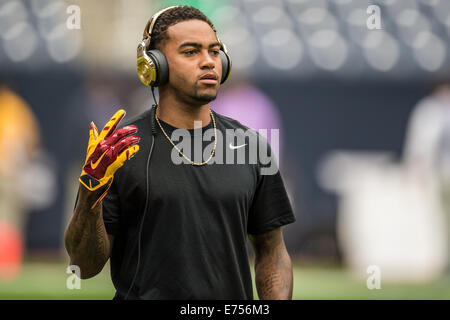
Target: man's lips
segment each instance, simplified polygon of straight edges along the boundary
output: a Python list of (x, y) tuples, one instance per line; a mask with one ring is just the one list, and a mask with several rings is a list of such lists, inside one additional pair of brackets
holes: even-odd
[(207, 84), (217, 84), (218, 80), (217, 82), (218, 76), (214, 73), (209, 73), (202, 75), (199, 80), (201, 82)]

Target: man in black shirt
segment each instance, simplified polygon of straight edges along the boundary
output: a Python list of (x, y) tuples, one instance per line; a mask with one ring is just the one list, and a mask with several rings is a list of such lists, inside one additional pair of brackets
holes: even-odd
[(81, 176), (77, 203), (65, 236), (66, 247), (71, 259), (71, 264), (79, 265), (82, 279), (93, 277), (101, 271), (107, 260), (111, 257), (111, 276), (116, 289), (115, 299), (252, 299), (253, 295), (247, 247), (247, 235), (251, 240), (255, 253), (255, 271), (257, 291), (260, 299), (292, 299), (292, 265), (283, 241), (282, 226), (296, 221), (279, 170), (271, 170), (275, 160), (266, 162), (258, 151), (266, 148), (271, 151), (266, 141), (257, 133), (234, 120), (218, 114), (210, 109), (209, 102), (215, 99), (219, 85), (225, 81), (230, 71), (223, 54), (223, 45), (218, 39), (212, 24), (199, 10), (184, 5), (167, 9), (152, 18), (146, 28), (152, 39), (149, 49), (160, 49), (155, 55), (160, 59), (162, 54), (170, 70), (165, 81), (161, 81), (161, 74), (141, 74), (141, 80), (152, 87), (159, 86), (159, 104), (128, 122), (122, 128), (115, 130), (125, 112), (121, 110), (112, 117), (100, 134), (92, 122), (88, 152)]

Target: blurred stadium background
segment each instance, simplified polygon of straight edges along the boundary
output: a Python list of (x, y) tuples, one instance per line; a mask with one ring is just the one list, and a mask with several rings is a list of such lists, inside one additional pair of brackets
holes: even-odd
[[(100, 126), (121, 106), (130, 117), (150, 107), (152, 102), (150, 92), (140, 84), (135, 72), (136, 47), (148, 18), (158, 10), (169, 5), (190, 4), (202, 10), (215, 24), (221, 39), (226, 43), (233, 61), (233, 73), (212, 105), (219, 113), (229, 115), (254, 128), (281, 128), (280, 166), (298, 221), (285, 228), (285, 240), (295, 263), (294, 299), (446, 299), (450, 297), (448, 181), (450, 150), (450, 66), (450, 0), (205, 0), (181, 1), (117, 0), (0, 0), (0, 299), (111, 299), (114, 293), (107, 266), (97, 278), (82, 281), (82, 290), (67, 290), (66, 285), (68, 260), (63, 247), (63, 233), (73, 210), (78, 178), (87, 142), (88, 124), (92, 120)], [(381, 290), (367, 289), (369, 266), (376, 266), (381, 272)], [(373, 12), (366, 10), (371, 4), (380, 7), (381, 29), (369, 30), (366, 23)]]

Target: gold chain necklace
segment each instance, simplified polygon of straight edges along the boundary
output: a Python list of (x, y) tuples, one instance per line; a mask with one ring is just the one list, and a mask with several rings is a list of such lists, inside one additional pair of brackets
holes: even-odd
[(164, 135), (178, 152), (184, 158), (192, 165), (197, 166), (202, 166), (206, 164), (211, 160), (214, 155), (216, 148), (217, 144), (216, 125), (215, 120), (213, 114), (210, 109), (210, 114), (213, 122), (214, 132), (214, 146), (210, 156), (207, 160), (201, 163), (194, 162), (185, 155), (182, 152), (175, 144), (167, 134), (161, 125), (155, 111), (155, 118)]

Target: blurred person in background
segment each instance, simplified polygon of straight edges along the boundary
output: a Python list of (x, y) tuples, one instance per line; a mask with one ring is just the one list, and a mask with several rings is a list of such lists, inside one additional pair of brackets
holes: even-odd
[(24, 176), (28, 173), (27, 169), (36, 156), (40, 146), (40, 134), (38, 124), (29, 106), (22, 98), (0, 82), (0, 148), (1, 152), (0, 163), (0, 280), (5, 279), (11, 280), (17, 276), (22, 262), (24, 243), (23, 231), (27, 204), (24, 198)]
[[(450, 250), (450, 79), (438, 81), (430, 95), (422, 99), (414, 108), (409, 121), (405, 145), (404, 160), (410, 176), (414, 177), (422, 185), (429, 190), (436, 194), (442, 210), (447, 221), (447, 228), (446, 233), (448, 238), (447, 245), (447, 250)], [(447, 270), (450, 271), (450, 260), (447, 263)]]

